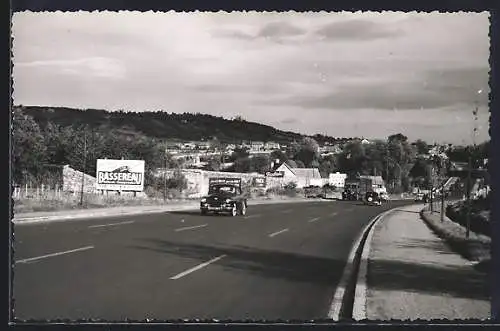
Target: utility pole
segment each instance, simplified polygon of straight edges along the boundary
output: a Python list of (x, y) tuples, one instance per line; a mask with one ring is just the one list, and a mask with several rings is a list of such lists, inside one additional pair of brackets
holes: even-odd
[(164, 190), (163, 195), (164, 201), (166, 200), (167, 192), (167, 155), (165, 152), (165, 165), (164, 163), (165, 168), (163, 173), (164, 185)]
[(445, 170), (444, 159), (441, 159), (441, 169), (442, 179), (443, 181), (441, 187), (441, 207), (440, 218), (442, 223), (444, 221), (445, 205), (445, 191), (444, 186), (445, 184), (444, 179), (446, 178), (445, 174)]
[(430, 212), (433, 213), (433, 192), (434, 184), (433, 186), (434, 178), (434, 168), (432, 164), (431, 166), (431, 170), (430, 191), (429, 195), (430, 199)]
[(81, 186), (80, 201), (80, 205), (83, 206), (84, 187), (85, 180), (86, 164), (86, 148), (87, 150), (86, 141), (86, 127), (84, 127), (84, 147), (83, 151), (84, 155), (83, 162), (83, 166), (82, 179)]
[[(472, 139), (473, 141), (473, 149), (469, 150), (468, 163), (468, 170), (467, 187), (466, 185), (467, 191), (467, 204), (466, 229), (466, 238), (468, 239), (470, 236), (471, 211), (472, 210), (471, 191), (473, 186), (472, 183), (472, 169), (473, 165), (472, 154), (475, 153), (476, 147), (476, 141), (475, 137), (477, 132), (477, 128), (478, 110), (477, 99), (475, 105), (473, 112), (473, 123), (474, 123)], [(477, 92), (481, 94), (481, 90)]]

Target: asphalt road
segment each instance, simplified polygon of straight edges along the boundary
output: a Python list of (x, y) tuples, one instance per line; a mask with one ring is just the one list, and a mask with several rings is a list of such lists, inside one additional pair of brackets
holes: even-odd
[(198, 211), (193, 211), (24, 225), (15, 225), (13, 293), (15, 318), (19, 320), (86, 319), (100, 319), (110, 321), (157, 319), (161, 320), (184, 319), (255, 320), (302, 320), (325, 319), (352, 245), (364, 226), (380, 212), (409, 202), (391, 202), (381, 207), (361, 205), (357, 202), (313, 201), (309, 203), (263, 205), (249, 206), (247, 216), (201, 216)]

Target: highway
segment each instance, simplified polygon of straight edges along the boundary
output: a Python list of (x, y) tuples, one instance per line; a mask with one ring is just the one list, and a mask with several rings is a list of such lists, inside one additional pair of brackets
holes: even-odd
[(386, 210), (413, 202), (393, 201), (380, 207), (363, 205), (358, 202), (326, 201), (311, 200), (311, 202), (262, 205), (249, 205), (247, 216), (201, 216), (198, 211), (188, 211), (21, 225), (14, 225), (14, 273), (13, 278), (14, 315), (17, 320), (92, 319), (115, 321), (156, 319), (161, 320), (195, 319), (242, 320), (325, 320), (352, 246), (362, 229), (373, 217)]

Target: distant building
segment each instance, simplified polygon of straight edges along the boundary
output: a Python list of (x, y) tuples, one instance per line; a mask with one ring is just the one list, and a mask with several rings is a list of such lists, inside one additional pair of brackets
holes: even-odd
[(347, 174), (343, 173), (335, 172), (337, 173), (330, 173), (329, 176), (328, 181), (329, 185), (330, 185), (334, 186), (338, 188), (342, 188), (345, 186), (345, 182), (347, 177)]
[(269, 150), (279, 150), (280, 148), (280, 144), (275, 142), (266, 142), (264, 146), (264, 149)]
[(302, 188), (306, 186), (315, 185), (322, 186), (322, 180), (321, 175), (318, 168), (291, 168), (287, 163), (282, 163), (278, 168), (277, 166), (276, 171), (282, 171), (284, 174), (284, 183), (293, 182), (297, 183), (297, 188)]
[(252, 141), (250, 147), (251, 150), (254, 151), (260, 151), (264, 149), (265, 144), (263, 142), (259, 141)]

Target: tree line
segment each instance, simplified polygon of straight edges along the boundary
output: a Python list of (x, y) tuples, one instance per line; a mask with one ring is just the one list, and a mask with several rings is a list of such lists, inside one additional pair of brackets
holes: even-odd
[[(60, 181), (58, 167), (68, 164), (75, 169), (95, 176), (96, 160), (100, 158), (119, 159), (140, 159), (146, 161), (146, 185), (161, 186), (165, 184), (156, 182), (152, 172), (158, 168), (178, 168), (182, 165), (170, 155), (165, 154), (165, 144), (163, 138), (149, 136), (143, 132), (127, 126), (128, 120), (114, 126), (94, 121), (82, 121), (78, 117), (55, 121), (47, 116), (45, 120), (35, 118), (22, 107), (15, 107), (13, 110), (12, 145), (13, 182), (20, 184), (28, 182), (37, 183)], [(450, 159), (446, 162), (440, 158), (426, 159), (419, 156), (427, 154), (431, 146), (420, 139), (412, 143), (403, 134), (394, 134), (383, 140), (376, 140), (364, 145), (360, 139), (344, 143), (342, 153), (324, 156), (320, 155), (318, 141), (312, 137), (299, 136), (291, 142), (286, 150), (277, 150), (268, 155), (250, 156), (247, 150), (237, 148), (229, 158), (211, 158), (207, 166), (207, 170), (221, 170), (221, 162), (232, 162), (233, 166), (225, 171), (264, 173), (271, 170), (271, 165), (276, 159), (298, 168), (311, 167), (318, 168), (323, 178), (336, 171), (352, 176), (361, 175), (380, 175), (389, 183), (404, 190), (415, 184), (427, 186), (435, 173), (441, 173), (449, 167), (449, 161), (467, 162), (469, 155), (473, 155), (473, 159), (477, 161), (487, 158), (489, 145), (487, 142), (474, 147), (450, 147), (445, 150)], [(214, 135), (216, 130), (212, 128), (207, 134)], [(89, 118), (100, 118), (96, 116), (90, 112)], [(222, 147), (220, 138), (217, 143)], [(278, 140), (271, 136), (269, 140)]]

